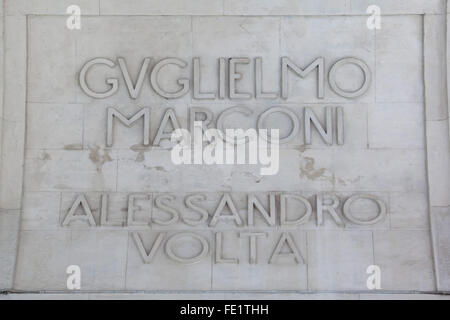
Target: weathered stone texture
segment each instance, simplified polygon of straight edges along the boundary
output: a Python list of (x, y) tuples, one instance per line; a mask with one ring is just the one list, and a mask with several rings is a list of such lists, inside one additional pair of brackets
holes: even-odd
[[(2, 16), (4, 32), (0, 32), (2, 65), (0, 136), (0, 289), (32, 291), (62, 291), (61, 295), (47, 297), (70, 299), (118, 298), (111, 291), (124, 292), (119, 298), (200, 298), (239, 299), (244, 297), (302, 299), (391, 299), (390, 292), (406, 292), (396, 298), (417, 298), (409, 292), (450, 291), (449, 161), (448, 58), (446, 1), (338, 0), (331, 1), (257, 0), (135, 0), (43, 1), (5, 0)], [(255, 127), (259, 116), (274, 105), (290, 110), (301, 127), (292, 140), (280, 147), (280, 167), (277, 175), (261, 176), (259, 166), (205, 165), (175, 165), (171, 160), (167, 139), (154, 143), (159, 127), (168, 109), (172, 109), (181, 128), (190, 129), (191, 107), (203, 107), (212, 112), (215, 124), (221, 113), (233, 106), (248, 107), (249, 117), (236, 113), (225, 119), (225, 127)], [(249, 65), (236, 65), (243, 78), (237, 81), (239, 92), (255, 92), (254, 71), (257, 57), (263, 57), (263, 91), (277, 93), (276, 99), (231, 100), (227, 99), (201, 100), (193, 97), (193, 58), (200, 58), (201, 92), (218, 92), (219, 58), (249, 57)], [(248, 224), (248, 195), (256, 192), (264, 208), (269, 208), (269, 194), (276, 194), (276, 207), (280, 209), (281, 193), (305, 197), (311, 205), (312, 215), (304, 225), (280, 225), (279, 209), (275, 226), (269, 226), (258, 212), (254, 227)], [(159, 60), (170, 57), (185, 60), (187, 68), (167, 66), (156, 80), (170, 93), (180, 88), (177, 78), (191, 78), (191, 92), (174, 100), (156, 94), (147, 72), (138, 98), (131, 99), (117, 59), (123, 58), (134, 82), (146, 57), (150, 57), (150, 71)], [(350, 56), (364, 61), (372, 72), (368, 91), (352, 100), (335, 93), (327, 77), (334, 63)], [(208, 253), (195, 264), (180, 264), (167, 254), (167, 241), (180, 232), (193, 232), (208, 241)], [(379, 223), (357, 225), (344, 215), (344, 202), (354, 194), (371, 194), (386, 205), (386, 214)], [(336, 127), (332, 145), (328, 145), (314, 127), (310, 145), (305, 144), (304, 118), (308, 107), (324, 125), (327, 107), (333, 108), (333, 120), (339, 107), (343, 107), (344, 144), (337, 144)], [(289, 70), (289, 99), (281, 99), (281, 57), (288, 57), (302, 69), (319, 57), (324, 57), (324, 98), (318, 97), (318, 83), (315, 70), (303, 79)], [(80, 70), (87, 61), (99, 57), (110, 59), (116, 66), (94, 66), (86, 79), (94, 92), (111, 89), (105, 78), (118, 78), (118, 92), (103, 100), (86, 95), (79, 83)], [(127, 118), (149, 107), (149, 146), (144, 146), (144, 119), (129, 127), (115, 119), (111, 146), (107, 145), (108, 108), (113, 108)], [(240, 227), (228, 220), (213, 227), (208, 224), (224, 194), (228, 192), (243, 222)], [(279, 241), (285, 233), (291, 235), (303, 263), (269, 263)], [(318, 222), (316, 198), (323, 193), (337, 195), (342, 226), (326, 211), (322, 225)], [(365, 79), (358, 67), (348, 64), (337, 72), (337, 84), (355, 90)], [(187, 196), (200, 193), (209, 221), (190, 227), (182, 220), (199, 214), (186, 206)], [(75, 202), (83, 194), (96, 225), (86, 221), (64, 224)], [(82, 271), (82, 292), (68, 296), (66, 267), (78, 264)], [(194, 238), (176, 242), (175, 255), (190, 258), (205, 249)], [(285, 114), (272, 114), (266, 122), (267, 128), (279, 128), (282, 135), (288, 134), (294, 125)], [(366, 269), (372, 264), (381, 267), (381, 293), (368, 290)], [(81, 7), (81, 30), (69, 30), (66, 26), (68, 5)], [(369, 4), (381, 8), (381, 30), (370, 30), (366, 27)], [(378, 207), (371, 201), (362, 201), (355, 206), (359, 219), (372, 219)], [(290, 219), (299, 218), (308, 207), (292, 200), (286, 210)], [(168, 226), (154, 221), (168, 219), (175, 209), (181, 219)], [(248, 232), (260, 232), (254, 254), (254, 262)], [(164, 235), (151, 263), (144, 263), (156, 242)], [(169, 212), (157, 198), (168, 195), (173, 197)], [(216, 244), (218, 231), (223, 236), (222, 257)], [(108, 226), (103, 219), (106, 206), (102, 201), (107, 193)], [(153, 291), (147, 294), (127, 295), (136, 290)], [(146, 196), (132, 203), (130, 195)], [(5, 298), (20, 299), (28, 296), (10, 295)], [(261, 291), (252, 295), (240, 292), (247, 290)], [(77, 206), (75, 214), (86, 213)], [(131, 211), (136, 220), (128, 219)], [(222, 258), (230, 263), (217, 263)]]

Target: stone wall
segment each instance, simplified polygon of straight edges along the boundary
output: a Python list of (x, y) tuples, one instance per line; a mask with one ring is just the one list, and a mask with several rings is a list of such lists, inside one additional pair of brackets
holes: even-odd
[[(3, 0), (2, 15), (0, 109), (2, 113), (0, 124), (0, 287), (11, 293), (5, 298), (37, 297), (38, 291), (46, 297), (87, 298), (118, 297), (171, 298), (229, 298), (252, 297), (279, 298), (375, 298), (408, 297), (439, 298), (431, 294), (450, 291), (449, 122), (447, 68), (447, 1), (441, 0), (319, 0), (198, 0), (192, 1), (170, 0)], [(190, 128), (193, 107), (209, 109), (215, 122), (224, 111), (236, 106), (243, 108), (226, 116), (225, 126), (254, 127), (260, 115), (276, 106), (292, 113), (272, 113), (270, 124), (287, 136), (297, 118), (300, 130), (280, 148), (280, 167), (277, 175), (262, 176), (257, 166), (174, 165), (168, 149), (156, 137), (166, 111), (172, 110), (181, 128)], [(156, 93), (147, 72), (139, 95), (131, 97), (118, 61), (123, 57), (134, 84), (146, 57), (150, 57), (149, 70), (164, 58), (178, 58), (188, 63), (186, 68), (167, 66), (156, 81), (170, 93), (181, 88), (174, 80), (184, 77), (190, 79), (190, 93), (171, 100)], [(251, 99), (219, 99), (219, 58), (248, 57), (250, 62), (237, 67), (244, 77), (238, 81), (238, 91), (251, 93)], [(281, 57), (287, 57), (302, 69), (318, 58), (324, 58), (324, 97), (318, 93), (319, 81), (314, 71), (302, 78), (290, 71), (287, 100), (281, 97)], [(360, 70), (349, 64), (337, 71), (335, 84), (351, 91), (370, 80), (369, 88), (356, 98), (345, 97), (334, 89), (328, 73), (337, 61), (350, 57), (363, 61), (369, 70), (364, 79)], [(87, 80), (93, 91), (102, 92), (111, 89), (104, 78), (118, 79), (118, 92), (102, 99), (91, 97), (80, 85), (80, 70), (93, 58), (107, 58), (115, 65), (91, 67)], [(115, 120), (111, 144), (107, 143), (108, 110), (113, 108), (128, 118), (148, 107), (150, 146), (145, 145), (145, 119), (129, 127)], [(331, 108), (333, 137), (329, 144), (313, 125), (310, 144), (306, 144), (305, 110), (310, 110), (325, 127), (327, 108)], [(248, 200), (253, 193), (268, 212), (272, 193), (277, 217), (273, 226), (256, 209), (254, 226), (249, 221)], [(276, 92), (276, 99), (255, 98), (254, 70), (257, 57), (263, 58), (263, 92)], [(200, 58), (202, 92), (215, 92), (216, 99), (200, 99), (194, 95), (193, 58)], [(81, 271), (81, 290), (68, 291), (66, 267), (77, 264)], [(381, 269), (381, 289), (368, 289), (366, 268), (374, 265)], [(193, 227), (185, 220), (198, 219), (199, 210), (185, 205), (193, 194), (204, 197), (195, 201), (210, 217)], [(368, 6), (375, 5), (381, 9), (381, 29), (367, 28)], [(81, 9), (80, 30), (67, 27), (69, 5), (77, 5)], [(335, 215), (324, 209), (319, 216), (320, 196), (338, 201)], [(208, 251), (192, 264), (176, 262), (197, 255), (202, 248)], [(237, 208), (226, 208), (218, 224), (210, 222), (221, 215), (220, 200)], [(343, 141), (339, 142), (338, 110), (342, 110)], [(291, 249), (291, 257), (276, 249), (280, 243)], [(284, 209), (287, 222), (281, 217), (283, 200), (294, 195)], [(344, 206), (362, 195), (351, 211)], [(309, 219), (292, 224), (288, 223), (309, 214)], [(185, 235), (182, 241), (172, 237), (177, 234)], [(178, 221), (164, 223), (178, 214)], [(171, 255), (168, 240), (175, 244)]]

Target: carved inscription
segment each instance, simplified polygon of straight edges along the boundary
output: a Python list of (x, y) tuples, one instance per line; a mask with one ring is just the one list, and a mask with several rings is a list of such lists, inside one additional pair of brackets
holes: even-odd
[[(288, 133), (280, 137), (279, 143), (282, 144), (293, 142), (309, 145), (313, 144), (312, 132), (315, 131), (326, 145), (344, 145), (344, 112), (343, 108), (339, 106), (333, 107), (329, 106), (323, 107), (296, 107), (297, 114), (292, 108), (281, 106), (275, 106), (271, 107), (259, 114), (254, 110), (247, 107), (239, 106), (237, 107), (231, 107), (216, 115), (211, 109), (203, 107), (192, 107), (189, 111), (189, 122), (188, 126), (195, 134), (194, 125), (196, 121), (202, 123), (203, 128), (217, 128), (224, 134), (226, 130), (225, 122), (228, 117), (235, 116), (242, 117), (243, 120), (248, 119), (254, 119), (256, 130), (266, 129), (270, 123), (269, 119), (274, 115), (279, 114), (284, 115), (289, 119), (284, 123), (279, 125), (291, 129)], [(139, 121), (144, 122), (141, 143), (144, 146), (161, 146), (161, 140), (171, 140), (171, 136), (175, 129), (181, 129), (180, 122), (174, 109), (167, 108), (161, 120), (153, 141), (150, 141), (150, 119), (151, 108), (142, 108), (135, 113), (128, 116), (124, 115), (116, 107), (108, 107), (107, 112), (106, 135), (106, 147), (114, 147), (114, 129), (115, 123), (119, 123), (129, 127), (136, 125)], [(303, 134), (303, 141), (293, 141), (301, 130)], [(318, 111), (325, 113), (324, 117), (317, 116)], [(198, 120), (201, 116), (204, 120)]]
[[(144, 58), (139, 72), (134, 82), (129, 72), (125, 59), (120, 57), (116, 61), (100, 57), (91, 60), (83, 65), (79, 73), (79, 83), (85, 94), (93, 98), (102, 99), (110, 97), (116, 94), (119, 88), (119, 78), (104, 78), (108, 89), (101, 92), (93, 91), (89, 85), (88, 76), (89, 72), (96, 72), (96, 66), (105, 65), (112, 69), (119, 69), (128, 92), (131, 99), (138, 99), (147, 75), (151, 81), (147, 81), (156, 94), (167, 99), (175, 99), (180, 98), (191, 92), (194, 99), (204, 100), (223, 99), (228, 98), (234, 100), (244, 100), (252, 98), (263, 99), (289, 98), (289, 78), (295, 75), (303, 79), (307, 77), (316, 75), (317, 83), (317, 98), (321, 99), (325, 98), (325, 84), (326, 78), (332, 90), (339, 96), (351, 99), (361, 96), (368, 90), (371, 80), (371, 71), (365, 62), (355, 57), (338, 59), (331, 67), (327, 78), (325, 72), (325, 58), (321, 57), (315, 59), (308, 65), (301, 67), (291, 58), (285, 57), (280, 58), (280, 80), (281, 90), (266, 91), (262, 89), (263, 79), (263, 58), (259, 57), (253, 58), (253, 71), (249, 69), (252, 58), (242, 57), (218, 58), (216, 66), (208, 66), (212, 68), (218, 68), (217, 90), (213, 92), (201, 92), (201, 58), (196, 57), (191, 60), (192, 72), (187, 71), (190, 63), (180, 58), (166, 58), (156, 62), (150, 57)], [(363, 81), (358, 89), (352, 91), (346, 90), (340, 87), (337, 80), (337, 71), (342, 67), (349, 64), (357, 66), (360, 70), (363, 77)], [(181, 76), (173, 80), (179, 88), (173, 92), (165, 89), (159, 80), (160, 73), (164, 72), (168, 65), (179, 69), (181, 74), (188, 74), (189, 76)], [(254, 92), (242, 92), (239, 88), (239, 82), (250, 76), (254, 84)], [(248, 75), (249, 70), (253, 72), (253, 77)]]
[[(227, 243), (223, 235), (231, 235), (235, 241), (242, 241), (248, 245), (248, 264), (260, 263), (257, 256), (258, 246), (266, 244), (269, 233), (276, 230), (279, 237), (271, 244), (272, 252), (266, 263), (275, 264), (288, 261), (297, 264), (307, 263), (300, 250), (300, 244), (294, 240), (294, 235), (303, 229), (297, 229), (302, 226), (319, 229), (325, 222), (338, 228), (345, 228), (359, 225), (364, 226), (375, 225), (383, 221), (387, 213), (387, 203), (381, 196), (369, 194), (356, 194), (345, 197), (330, 193), (324, 194), (320, 193), (306, 196), (298, 193), (273, 192), (265, 194), (198, 193), (190, 194), (173, 194), (169, 193), (159, 194), (77, 194), (68, 207), (61, 214), (63, 227), (125, 228), (130, 230), (136, 248), (145, 263), (152, 263), (160, 250), (175, 262), (185, 264), (197, 263), (211, 254), (214, 247), (214, 263), (238, 264), (239, 258), (225, 255)], [(189, 240), (198, 248), (192, 256), (181, 255), (176, 247)], [(110, 198), (123, 198), (120, 208), (125, 205), (127, 210), (114, 211), (110, 203)], [(142, 235), (150, 233), (156, 236), (151, 245), (142, 241)], [(209, 230), (213, 234), (209, 236), (196, 230)], [(116, 215), (126, 211), (126, 215)], [(113, 206), (117, 208), (117, 200)]]
[[(264, 263), (273, 264), (287, 263), (306, 264), (305, 244), (299, 242), (299, 233), (308, 228), (319, 229), (323, 227), (344, 228), (375, 225), (383, 222), (388, 212), (386, 197), (373, 194), (355, 194), (284, 192), (260, 193), (153, 193), (95, 193), (63, 194), (63, 206), (61, 214), (61, 226), (65, 228), (103, 228), (128, 230), (136, 249), (145, 264), (154, 263), (162, 254), (175, 263), (194, 264), (211, 258), (216, 264)], [(124, 86), (132, 100), (139, 99), (144, 87), (149, 86), (153, 93), (165, 99), (179, 99), (189, 94), (195, 100), (208, 100), (289, 99), (293, 76), (301, 79), (316, 78), (316, 97), (323, 100), (330, 91), (340, 98), (352, 99), (362, 96), (368, 91), (372, 77), (370, 69), (365, 62), (355, 57), (338, 58), (331, 62), (322, 57), (318, 57), (305, 66), (288, 57), (281, 57), (279, 64), (279, 88), (264, 88), (264, 61), (262, 57), (218, 57), (216, 65), (203, 65), (200, 56), (189, 60), (173, 57), (156, 60), (151, 57), (143, 58), (138, 74), (130, 74), (125, 57), (113, 59), (98, 57), (84, 63), (78, 75), (81, 89), (87, 96), (97, 99), (106, 99), (115, 95)], [(309, 145), (319, 140), (326, 146), (342, 146), (344, 142), (344, 107), (337, 105), (309, 106), (275, 105), (263, 109), (237, 104), (217, 113), (212, 106), (205, 107), (191, 106), (188, 112), (188, 128), (191, 133), (206, 131), (212, 128), (224, 133), (231, 117), (253, 122), (253, 129), (265, 130), (273, 125), (270, 121), (280, 115), (289, 121), (278, 126), (288, 130), (279, 139), (280, 144), (291, 143), (301, 135), (300, 145)], [(171, 140), (173, 131), (183, 128), (174, 108), (166, 107), (156, 128), (151, 128), (152, 108), (141, 104), (132, 114), (122, 112), (121, 106), (108, 105), (106, 119), (106, 148), (114, 148), (115, 126), (122, 125), (129, 128), (142, 123), (142, 147), (163, 146), (162, 140)], [(343, 87), (338, 71), (346, 65), (356, 66), (362, 74), (360, 86), (351, 91)], [(90, 74), (102, 70), (99, 66), (110, 68), (116, 76), (104, 76), (105, 91), (97, 91), (90, 84)], [(203, 68), (216, 68), (216, 90), (205, 90), (202, 75)], [(160, 82), (161, 75), (167, 72), (171, 75), (172, 89), (167, 89), (167, 82)], [(253, 91), (244, 91), (241, 81), (253, 81)], [(266, 141), (273, 143), (277, 135), (265, 136)], [(247, 249), (247, 255), (238, 252), (242, 243)], [(259, 256), (261, 246), (271, 255)]]

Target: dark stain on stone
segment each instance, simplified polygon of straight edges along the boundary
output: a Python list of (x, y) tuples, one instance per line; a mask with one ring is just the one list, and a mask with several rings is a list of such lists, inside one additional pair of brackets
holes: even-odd
[(51, 157), (49, 153), (48, 155), (48, 153), (44, 151), (42, 154), (42, 160), (51, 160)]
[(100, 147), (98, 146), (89, 147), (90, 152), (89, 157), (89, 158), (97, 167), (97, 171), (101, 171), (102, 167), (104, 163), (113, 161), (109, 154), (109, 150), (103, 150), (103, 152), (100, 152)]
[(300, 167), (300, 175), (301, 177), (305, 177), (311, 180), (315, 180), (321, 177), (323, 177), (326, 170), (325, 168), (320, 168), (316, 169), (315, 166), (315, 162), (314, 158), (308, 157), (304, 157)]
[(134, 161), (139, 162), (143, 162), (145, 159), (145, 150), (148, 150), (148, 148), (142, 146), (142, 145), (137, 144), (130, 147), (131, 150), (137, 153), (136, 160)]
[(70, 145), (65, 145), (64, 148), (66, 150), (80, 150), (82, 149), (82, 145), (78, 144), (68, 144)]
[(145, 166), (144, 164), (144, 168), (150, 170), (155, 170), (163, 172), (169, 172), (163, 168), (165, 167), (159, 166)]

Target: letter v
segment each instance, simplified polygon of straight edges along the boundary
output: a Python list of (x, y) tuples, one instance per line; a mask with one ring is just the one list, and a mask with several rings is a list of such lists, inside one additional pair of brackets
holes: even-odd
[(133, 232), (132, 235), (133, 238), (142, 258), (146, 264), (151, 263), (154, 257), (164, 238), (166, 233), (159, 233), (148, 255), (142, 242), (141, 238), (137, 232)]
[(119, 65), (121, 70), (127, 87), (131, 98), (136, 100), (140, 93), (148, 68), (150, 62), (150, 58), (145, 58), (142, 64), (138, 77), (136, 84), (137, 85), (133, 85), (133, 83), (129, 74), (126, 63), (124, 59), (125, 58), (118, 58)]

